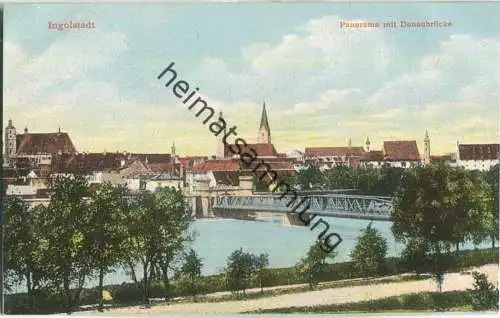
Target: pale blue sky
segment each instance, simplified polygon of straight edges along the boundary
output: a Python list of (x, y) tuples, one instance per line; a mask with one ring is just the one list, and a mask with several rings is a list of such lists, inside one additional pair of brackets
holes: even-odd
[[(374, 148), (380, 148), (384, 139), (417, 139), (421, 150), (424, 130), (429, 129), (433, 153), (453, 151), (457, 139), (463, 142), (494, 142), (498, 140), (498, 81), (500, 46), (500, 7), (498, 3), (437, 3), (399, 4), (395, 3), (249, 4), (112, 4), (62, 5), (51, 4), (5, 5), (5, 119), (12, 118), (20, 132), (27, 125), (32, 132), (54, 131), (60, 126), (70, 134), (79, 151), (121, 150), (151, 152), (169, 151), (173, 139), (180, 154), (211, 154), (215, 152), (215, 140), (201, 123), (155, 76), (173, 60), (180, 77), (198, 88), (216, 110), (221, 110), (232, 125), (236, 125), (241, 136), (249, 141), (255, 139), (263, 98), (267, 102), (274, 144), (283, 152), (308, 146), (342, 146), (351, 137), (354, 144), (361, 145), (369, 135)], [(451, 28), (353, 30), (339, 29), (339, 20), (389, 21), (394, 20), (444, 20), (454, 23)], [(48, 22), (69, 22), (93, 20), (98, 28), (92, 30), (48, 31)]]

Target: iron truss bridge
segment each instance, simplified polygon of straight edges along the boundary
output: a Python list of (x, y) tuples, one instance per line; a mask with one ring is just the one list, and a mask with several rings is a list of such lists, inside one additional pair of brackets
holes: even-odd
[[(295, 214), (303, 211), (308, 204), (310, 206), (305, 213), (329, 217), (363, 219), (374, 220), (390, 221), (392, 205), (390, 197), (367, 196), (338, 194), (323, 195), (299, 196), (294, 203), (287, 206), (293, 197), (287, 195), (280, 200), (280, 196), (272, 195), (232, 196), (219, 196), (215, 198), (213, 206), (215, 210), (219, 209), (229, 211), (288, 213)], [(293, 211), (294, 207), (304, 199), (303, 203)]]

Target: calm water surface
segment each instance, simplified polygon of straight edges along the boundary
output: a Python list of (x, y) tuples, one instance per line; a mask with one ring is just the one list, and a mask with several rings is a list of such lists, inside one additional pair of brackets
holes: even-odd
[[(295, 265), (306, 253), (309, 248), (316, 240), (323, 227), (319, 226), (312, 231), (307, 227), (283, 225), (280, 217), (263, 221), (249, 221), (225, 219), (203, 219), (193, 222), (191, 229), (197, 232), (198, 236), (193, 243), (193, 247), (203, 261), (203, 275), (220, 273), (226, 265), (227, 257), (236, 249), (242, 248), (246, 251), (258, 254), (265, 253), (269, 254), (270, 267), (289, 267)], [(349, 255), (356, 243), (361, 229), (365, 228), (371, 221), (364, 220), (333, 218), (324, 218), (330, 225), (329, 233), (336, 232), (342, 237), (343, 241), (336, 249), (337, 255), (333, 262), (341, 262), (350, 260)], [(387, 240), (388, 246), (388, 256), (399, 256), (404, 247), (402, 244), (396, 243), (391, 231), (392, 222), (374, 221), (372, 227), (378, 229)], [(119, 268), (116, 272), (106, 275), (104, 284), (118, 284), (132, 281), (127, 274)], [(86, 283), (86, 287), (97, 286), (98, 279), (91, 279)], [(473, 248), (472, 244), (467, 244), (461, 248)], [(489, 247), (490, 243), (484, 243), (480, 247)]]

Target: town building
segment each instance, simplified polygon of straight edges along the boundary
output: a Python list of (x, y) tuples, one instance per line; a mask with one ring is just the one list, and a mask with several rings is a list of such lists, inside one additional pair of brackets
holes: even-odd
[(57, 154), (73, 154), (77, 152), (69, 135), (59, 129), (56, 133), (29, 133), (27, 128), (24, 129), (24, 133), (18, 135), (11, 119), (5, 129), (5, 162), (9, 164), (16, 165), (27, 159), (33, 165), (46, 164), (50, 164), (52, 157)]
[(456, 162), (458, 166), (463, 167), (468, 170), (477, 170), (486, 171), (500, 162), (500, 144), (496, 143), (490, 144), (460, 144), (457, 140), (457, 151)]
[[(366, 147), (367, 151), (362, 154), (359, 160), (359, 167), (371, 167), (376, 168), (387, 167), (408, 168), (418, 166), (420, 165), (422, 161), (419, 154), (417, 142), (414, 140), (384, 141), (383, 144), (382, 150), (369, 150), (370, 142), (367, 138)], [(430, 158), (430, 154), (428, 151), (427, 153)], [(428, 149), (430, 152), (430, 143)]]
[[(218, 147), (224, 147), (218, 151), (219, 153), (218, 158), (233, 159), (239, 159), (242, 153), (246, 153), (260, 159), (265, 159), (282, 158), (286, 155), (279, 154), (274, 146), (271, 142), (271, 131), (267, 115), (266, 104), (264, 103), (263, 105), (259, 128), (256, 140), (256, 143), (249, 143), (245, 146), (241, 144), (223, 144), (222, 139), (218, 143)], [(234, 153), (239, 151), (240, 155)], [(223, 153), (220, 153), (223, 150)]]
[(357, 163), (364, 153), (363, 147), (357, 146), (353, 146), (350, 138), (347, 146), (341, 147), (305, 147), (304, 153), (305, 161), (313, 164), (317, 166), (322, 170), (325, 170), (340, 166), (355, 167)]

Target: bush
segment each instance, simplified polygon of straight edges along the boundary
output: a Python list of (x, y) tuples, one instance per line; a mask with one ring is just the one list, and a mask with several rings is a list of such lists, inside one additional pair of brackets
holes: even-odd
[(473, 310), (477, 311), (498, 310), (499, 294), (498, 288), (488, 281), (486, 275), (478, 272), (473, 272), (474, 282), (474, 289), (472, 290), (469, 289), (470, 294), (469, 296), (473, 306)]
[(350, 255), (354, 262), (355, 269), (359, 275), (366, 276), (374, 276), (379, 275), (383, 272), (383, 268), (385, 264), (385, 258), (387, 251), (387, 241), (381, 234), (379, 230), (372, 228), (370, 223), (366, 229), (362, 229), (356, 245)]
[(142, 293), (140, 289), (133, 283), (124, 283), (114, 287), (111, 291), (113, 298), (113, 303), (126, 304), (132, 304), (140, 302), (142, 299)]

